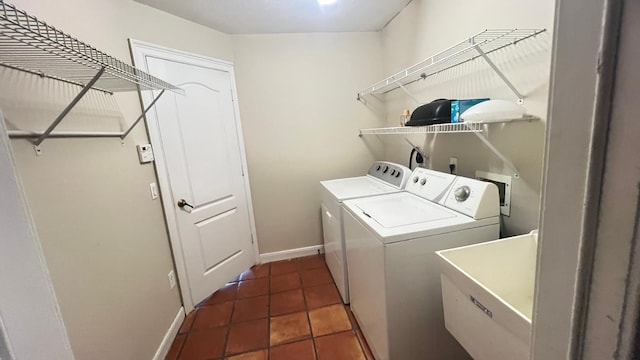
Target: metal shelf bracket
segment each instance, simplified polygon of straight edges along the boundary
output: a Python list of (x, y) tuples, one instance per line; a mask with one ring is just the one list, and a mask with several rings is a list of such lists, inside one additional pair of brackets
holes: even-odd
[(487, 55), (477, 44), (473, 44), (474, 48), (487, 63), (498, 76), (517, 97), (518, 104), (524, 104), (524, 95), (521, 94), (513, 84), (499, 68)]
[(42, 150), (39, 145), (47, 138), (75, 138), (84, 137), (88, 138), (103, 137), (119, 137), (124, 145), (124, 140), (135, 127), (147, 114), (165, 92), (165, 89), (161, 90), (159, 94), (154, 99), (143, 111), (139, 117), (130, 125), (126, 131), (120, 132), (52, 132), (56, 127), (81, 99), (99, 78), (103, 69), (94, 76), (95, 81), (86, 85), (81, 91), (45, 131), (41, 133), (35, 133), (16, 130), (9, 131), (10, 137), (21, 138), (35, 138), (34, 142), (35, 151), (37, 155), (42, 155)]
[(142, 113), (129, 127), (120, 137), (122, 141), (123, 142), (125, 141), (124, 140), (127, 136), (140, 121), (145, 117), (147, 113), (155, 104), (165, 92), (164, 88), (154, 99), (143, 111)]
[(485, 135), (484, 132), (474, 132), (474, 133), (482, 143), (486, 146), (499, 158), (509, 167), (513, 170), (514, 174), (514, 178), (519, 178), (519, 171), (513, 162), (503, 154), (500, 150), (495, 147)]
[(420, 106), (424, 104), (416, 98), (405, 86), (398, 81), (397, 84), (418, 106)]
[(95, 84), (99, 79), (105, 71), (105, 67), (102, 67), (91, 80), (90, 82), (85, 85), (82, 89), (67, 106), (58, 116), (46, 130), (34, 141), (34, 145), (36, 154), (40, 155), (41, 153), (40, 145), (49, 135), (60, 123), (66, 116), (78, 103)]

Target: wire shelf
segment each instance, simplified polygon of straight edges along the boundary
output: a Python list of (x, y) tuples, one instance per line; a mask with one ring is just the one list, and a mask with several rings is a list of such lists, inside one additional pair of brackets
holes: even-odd
[(458, 133), (482, 133), (484, 130), (484, 125), (517, 121), (529, 121), (538, 120), (541, 118), (530, 115), (524, 115), (522, 118), (506, 119), (500, 121), (486, 122), (475, 122), (449, 123), (425, 126), (414, 126), (394, 127), (380, 128), (360, 129), (360, 136), (365, 135), (384, 135), (407, 134), (435, 134)]
[(358, 99), (365, 95), (386, 93), (414, 82), (425, 79), (431, 76), (454, 67), (481, 57), (488, 59), (486, 55), (501, 49), (537, 35), (546, 31), (546, 29), (492, 29), (483, 31), (463, 41), (406, 69), (372, 85), (358, 93)]
[(69, 35), (4, 1), (0, 0), (0, 65), (10, 68), (82, 86), (89, 84), (101, 67), (105, 69), (103, 75), (91, 88), (109, 92), (144, 90), (170, 90), (175, 92), (182, 93), (181, 89), (121, 61)]

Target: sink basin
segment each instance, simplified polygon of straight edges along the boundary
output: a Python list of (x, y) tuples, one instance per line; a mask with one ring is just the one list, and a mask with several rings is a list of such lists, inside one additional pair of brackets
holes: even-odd
[(514, 359), (529, 359), (531, 339), (531, 328), (537, 247), (537, 232), (479, 244), (436, 252), (441, 261), (441, 281), (445, 322), (446, 328), (461, 344), (475, 360)]

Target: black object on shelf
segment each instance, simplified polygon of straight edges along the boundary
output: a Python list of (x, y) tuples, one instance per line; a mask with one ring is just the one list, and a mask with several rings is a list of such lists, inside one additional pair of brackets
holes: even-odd
[(415, 109), (411, 115), (410, 120), (404, 125), (409, 126), (423, 126), (446, 123), (451, 123), (451, 100), (445, 99), (438, 99), (426, 104), (422, 105)]

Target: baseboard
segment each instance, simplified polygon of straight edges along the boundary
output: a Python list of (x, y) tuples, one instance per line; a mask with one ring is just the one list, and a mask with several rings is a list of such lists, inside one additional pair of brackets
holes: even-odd
[(185, 318), (184, 307), (181, 306), (176, 316), (171, 325), (167, 331), (162, 341), (153, 358), (153, 360), (164, 360), (169, 351), (172, 344), (179, 331), (180, 328)]
[(318, 252), (323, 253), (324, 251), (324, 245), (318, 245), (316, 246), (312, 246), (300, 248), (286, 250), (268, 253), (260, 254), (260, 263), (267, 263), (277, 261), (290, 259), (318, 254)]

